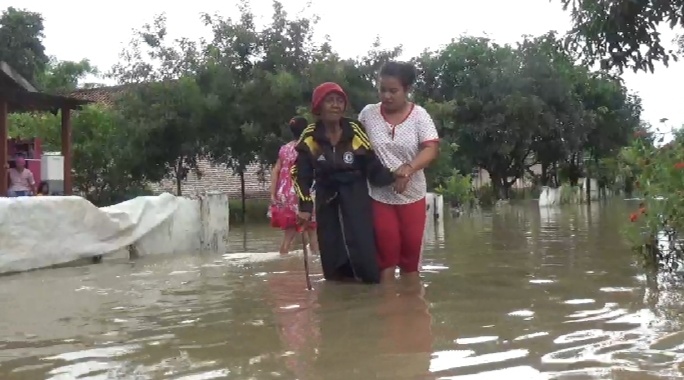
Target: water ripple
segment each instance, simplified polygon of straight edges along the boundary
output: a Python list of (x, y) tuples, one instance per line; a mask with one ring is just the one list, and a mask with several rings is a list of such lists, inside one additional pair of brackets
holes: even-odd
[(621, 222), (631, 206), (617, 202), (604, 207), (582, 206), (540, 211), (535, 204), (509, 207), (445, 223), (427, 236), (422, 286), (398, 284), (396, 288), (330, 284), (322, 281), (319, 256), (309, 257), (314, 290), (307, 291), (301, 251), (284, 256), (277, 253), (279, 235), (266, 227), (232, 231), (231, 246), (240, 248), (223, 255), (180, 255), (172, 257), (142, 257), (134, 262), (105, 260), (101, 265), (61, 268), (4, 277), (0, 293), (0, 378), (4, 380), (35, 379), (168, 379), (177, 380), (289, 378), (310, 379), (445, 379), (478, 380), (510, 378), (559, 380), (600, 379), (642, 380), (683, 378), (684, 360), (684, 284), (680, 276), (647, 274), (634, 265), (629, 249), (621, 245)]

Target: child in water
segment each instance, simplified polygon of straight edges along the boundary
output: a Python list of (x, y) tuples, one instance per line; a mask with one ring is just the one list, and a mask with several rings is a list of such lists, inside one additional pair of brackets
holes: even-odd
[(299, 208), (298, 201), (290, 174), (291, 169), (298, 157), (295, 148), (297, 141), (308, 124), (305, 118), (297, 116), (290, 120), (289, 125), (293, 140), (285, 144), (280, 148), (277, 161), (273, 168), (271, 178), (271, 199), (270, 216), (273, 226), (283, 229), (284, 233), (279, 252), (284, 255), (290, 251), (293, 240), (300, 232), (305, 234), (308, 238), (312, 251), (317, 252), (318, 247), (315, 230), (315, 222), (308, 225), (304, 231), (299, 231), (297, 223), (297, 216)]

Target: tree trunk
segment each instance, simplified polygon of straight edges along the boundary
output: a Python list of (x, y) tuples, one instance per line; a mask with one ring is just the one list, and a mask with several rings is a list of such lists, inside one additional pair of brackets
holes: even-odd
[(591, 203), (591, 183), (590, 178), (591, 180), (590, 169), (588, 165), (587, 164), (585, 180), (586, 195), (586, 199), (587, 203)]
[(506, 180), (498, 174), (490, 173), (490, 177), (493, 189), (495, 193), (497, 200), (508, 199), (506, 186), (505, 185)]
[(556, 188), (560, 187), (560, 182), (558, 178), (558, 166), (557, 162), (554, 162), (553, 165), (553, 187)]
[(175, 167), (176, 187), (176, 192), (177, 196), (182, 196), (182, 191), (183, 169), (182, 162), (183, 164), (183, 159), (184, 158), (180, 157), (177, 162), (176, 169)]
[(245, 185), (244, 170), (240, 169), (239, 174), (240, 181), (241, 201), (241, 215), (242, 221), (243, 223), (247, 220), (245, 220), (246, 216), (246, 194)]
[(635, 179), (632, 177), (626, 177), (624, 183), (624, 189), (623, 189), (627, 198), (631, 198), (633, 196), (634, 186)]
[[(511, 180), (510, 181), (506, 179), (503, 180), (503, 186), (504, 194), (506, 198), (504, 199), (510, 199), (510, 191), (515, 183), (517, 182), (518, 178), (515, 178)], [(523, 188), (523, 199), (524, 197), (524, 186)]]
[(549, 165), (545, 163), (541, 163), (541, 169), (540, 182), (541, 186), (549, 186), (549, 182), (550, 182), (548, 170)]

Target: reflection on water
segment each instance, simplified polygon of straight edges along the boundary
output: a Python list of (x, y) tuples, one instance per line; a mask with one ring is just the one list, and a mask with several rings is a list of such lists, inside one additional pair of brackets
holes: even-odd
[(608, 204), (541, 210), (531, 203), (427, 225), (423, 284), (401, 284), (387, 288), (322, 282), (317, 257), (312, 258), (314, 290), (307, 292), (301, 254), (277, 255), (279, 235), (265, 226), (233, 230), (229, 254), (140, 258), (136, 261), (110, 260), (99, 265), (43, 270), (0, 278), (0, 379), (373, 379), (645, 379), (681, 379), (684, 353), (682, 280), (670, 275), (655, 276), (639, 269), (623, 241), (620, 229), (633, 205), (615, 201)]

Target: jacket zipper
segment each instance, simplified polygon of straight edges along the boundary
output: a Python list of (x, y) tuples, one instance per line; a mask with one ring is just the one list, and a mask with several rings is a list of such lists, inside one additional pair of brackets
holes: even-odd
[(342, 236), (344, 248), (350, 265), (352, 270), (353, 275), (356, 280), (360, 280), (359, 279), (354, 268), (353, 262), (348, 248), (348, 245), (345, 232), (345, 226), (344, 221), (341, 210), (339, 204), (338, 205), (338, 218), (340, 225)]
[[(353, 276), (356, 280), (360, 280), (359, 279), (354, 268), (353, 262), (350, 254), (346, 237), (344, 220), (342, 214), (339, 203), (338, 206), (338, 220), (339, 220), (342, 237), (344, 247), (349, 263), (351, 267)], [(336, 146), (332, 146), (333, 154), (333, 164), (337, 163), (336, 162)]]

